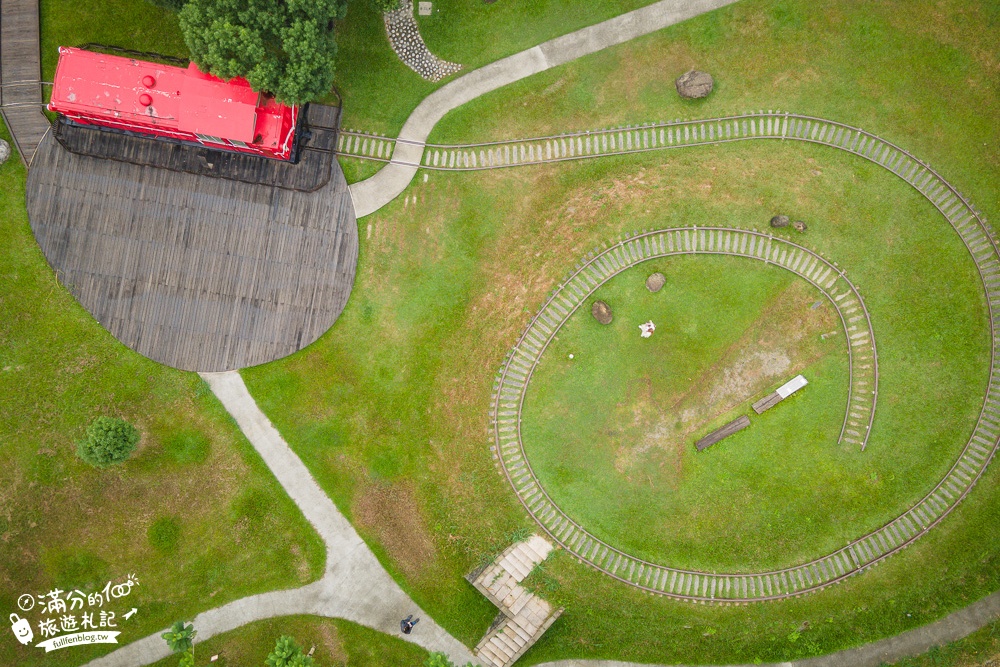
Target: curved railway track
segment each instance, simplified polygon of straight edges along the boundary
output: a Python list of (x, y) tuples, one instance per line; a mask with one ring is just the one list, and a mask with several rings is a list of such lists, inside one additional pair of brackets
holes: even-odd
[[(777, 596), (784, 590), (793, 593), (810, 586), (817, 575), (807, 567), (782, 570), (775, 581), (753, 576), (710, 575), (671, 568), (638, 559), (597, 538), (559, 509), (536, 477), (524, 451), (520, 430), (521, 414), (526, 391), (536, 365), (562, 326), (599, 287), (625, 270), (648, 260), (676, 255), (709, 254), (745, 257), (777, 265), (807, 280), (827, 298), (840, 316), (846, 340), (851, 378), (840, 437), (865, 447), (877, 400), (877, 355), (869, 316), (859, 293), (842, 271), (819, 254), (791, 242), (756, 231), (721, 227), (699, 228), (688, 227), (645, 232), (627, 238), (603, 250), (594, 252), (558, 286), (508, 355), (497, 378), (491, 416), (495, 447), (502, 469), (526, 509), (554, 540), (583, 560), (621, 580), (656, 592), (680, 596), (701, 592), (713, 599), (727, 599), (732, 596)], [(815, 563), (826, 579), (843, 576), (857, 565), (846, 550)]]
[[(971, 491), (996, 453), (1000, 434), (1000, 376), (997, 372), (997, 308), (1000, 304), (1000, 254), (997, 241), (984, 216), (953, 186), (927, 164), (899, 146), (862, 130), (842, 123), (804, 115), (778, 112), (759, 112), (705, 120), (687, 120), (510, 141), (463, 145), (424, 145), (419, 168), (466, 171), (594, 158), (604, 156), (751, 140), (792, 140), (820, 144), (855, 154), (892, 172), (922, 194), (945, 218), (964, 243), (977, 268), (986, 297), (991, 339), (989, 381), (977, 423), (965, 447), (945, 476), (928, 493), (898, 517), (826, 556), (789, 568), (752, 574), (719, 574), (673, 568), (634, 558), (600, 542), (568, 520), (548, 528), (558, 508), (541, 509), (547, 498), (517, 485), (528, 478), (508, 470), (524, 458), (510, 446), (519, 412), (516, 401), (518, 376), (527, 379), (522, 351), (546, 344), (534, 334), (536, 324), (551, 330), (555, 324), (547, 310), (563, 297), (561, 285), (529, 323), (503, 365), (493, 394), (490, 423), (494, 453), (527, 509), (540, 511), (539, 522), (552, 537), (574, 556), (615, 578), (652, 593), (692, 601), (743, 603), (779, 599), (819, 590), (867, 569), (905, 548), (945, 518)], [(393, 139), (344, 130), (338, 140), (339, 154), (389, 162), (394, 149)]]

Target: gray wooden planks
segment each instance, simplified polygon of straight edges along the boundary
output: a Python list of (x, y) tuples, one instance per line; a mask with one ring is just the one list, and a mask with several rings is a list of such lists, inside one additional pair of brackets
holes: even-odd
[(3, 85), (0, 97), (4, 119), (25, 164), (30, 164), (34, 151), (49, 127), (49, 123), (42, 111), (42, 96), (40, 80), (39, 23), (37, 0), (0, 0), (0, 81)]
[(701, 451), (729, 436), (750, 426), (750, 420), (745, 414), (719, 428), (696, 442), (696, 450)]
[(121, 342), (155, 361), (186, 370), (223, 371), (259, 364), (290, 354), (314, 341), (333, 324), (346, 303), (353, 284), (358, 248), (356, 219), (346, 182), (335, 161), (330, 182), (316, 192), (308, 193), (76, 155), (59, 146), (50, 133), (41, 143), (28, 178), (27, 205), (32, 229), (51, 266), (82, 305)]

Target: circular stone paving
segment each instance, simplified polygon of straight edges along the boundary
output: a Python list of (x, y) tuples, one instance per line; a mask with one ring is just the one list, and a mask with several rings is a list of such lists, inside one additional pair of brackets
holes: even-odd
[[(870, 319), (862, 298), (848, 278), (835, 264), (802, 246), (756, 231), (726, 228), (675, 228), (637, 234), (589, 256), (557, 287), (506, 358), (495, 384), (490, 416), (495, 455), (525, 508), (551, 537), (577, 558), (624, 582), (655, 593), (692, 600), (744, 602), (777, 599), (820, 589), (865, 569), (911, 543), (940, 520), (966, 495), (994, 453), (1000, 428), (986, 411), (955, 466), (934, 490), (893, 521), (823, 557), (791, 567), (757, 574), (705, 572), (679, 568), (635, 556), (601, 539), (562, 510), (535, 474), (523, 443), (521, 419), (526, 392), (538, 363), (565, 323), (595, 291), (617, 275), (642, 262), (677, 255), (731, 255), (768, 263), (796, 274), (811, 283), (834, 308), (846, 339), (850, 382), (839, 439), (861, 450), (866, 446), (878, 396), (878, 359)], [(975, 257), (982, 272), (984, 264), (1000, 275), (1000, 264), (993, 253), (988, 257)], [(1000, 401), (987, 395), (987, 407), (995, 400), (1000, 412)]]

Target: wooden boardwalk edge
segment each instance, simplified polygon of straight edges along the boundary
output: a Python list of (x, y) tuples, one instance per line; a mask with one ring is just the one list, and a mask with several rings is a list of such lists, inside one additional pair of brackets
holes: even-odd
[(750, 421), (749, 417), (745, 415), (741, 416), (709, 434), (697, 441), (695, 446), (698, 451), (702, 451), (731, 435), (750, 426)]

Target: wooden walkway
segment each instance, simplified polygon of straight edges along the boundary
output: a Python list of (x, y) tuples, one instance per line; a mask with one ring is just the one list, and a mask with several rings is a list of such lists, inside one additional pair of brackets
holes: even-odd
[(0, 111), (25, 164), (30, 164), (33, 154), (49, 126), (49, 121), (42, 111), (43, 99), (40, 80), (39, 25), (38, 0), (0, 0), (0, 82), (3, 86), (0, 93)]
[(195, 371), (225, 371), (259, 364), (291, 354), (314, 341), (331, 326), (343, 309), (353, 285), (358, 249), (356, 218), (346, 182), (335, 160), (329, 183), (311, 193), (74, 154), (63, 148), (50, 133), (40, 143), (27, 179), (27, 206), (32, 229), (53, 270), (77, 299), (116, 338), (143, 355), (170, 366)]

